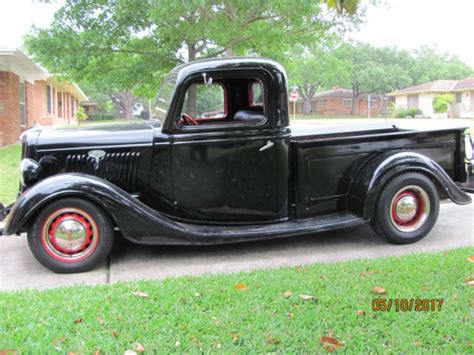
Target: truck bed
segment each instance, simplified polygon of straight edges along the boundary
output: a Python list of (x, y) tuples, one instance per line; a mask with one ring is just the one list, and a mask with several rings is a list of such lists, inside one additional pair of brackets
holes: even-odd
[(292, 126), (291, 151), (295, 186), (293, 198), (296, 206), (296, 217), (303, 217), (331, 211), (345, 210), (352, 182), (360, 168), (373, 158), (381, 153), (392, 151), (396, 152), (407, 151), (420, 153), (436, 161), (448, 174), (455, 181), (462, 181), (464, 177), (463, 172), (464, 164), (461, 160), (461, 139), (465, 128), (448, 128), (422, 131), (398, 128), (393, 123), (382, 123), (329, 127), (314, 127), (304, 126), (304, 130), (297, 125)]

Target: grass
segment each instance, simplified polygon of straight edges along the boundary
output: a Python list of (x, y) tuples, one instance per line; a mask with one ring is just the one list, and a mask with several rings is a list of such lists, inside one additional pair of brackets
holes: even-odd
[(0, 202), (6, 205), (14, 201), (19, 190), (19, 164), (21, 157), (21, 145), (12, 145), (5, 147), (0, 147)]
[[(474, 277), (473, 264), (466, 259), (474, 253), (473, 248), (462, 248), (451, 251), (404, 256), (287, 268), (217, 276), (185, 277), (160, 281), (142, 281), (92, 287), (83, 286), (40, 291), (29, 290), (12, 293), (0, 293), (0, 349), (14, 349), (31, 353), (72, 352), (92, 353), (98, 350), (109, 353), (122, 353), (127, 349), (134, 349), (136, 342), (157, 353), (180, 352), (221, 352), (225, 353), (266, 352), (298, 352), (319, 353), (325, 351), (319, 339), (330, 334), (342, 343), (340, 349), (353, 353), (430, 352), (453, 353), (472, 352), (474, 329), (474, 288), (466, 284), (466, 277)], [(417, 312), (375, 312), (371, 310), (372, 299), (379, 297), (392, 298), (444, 299), (441, 311)], [(386, 295), (375, 295), (370, 292), (375, 285), (386, 288)], [(314, 295), (319, 298), (318, 302), (301, 300), (299, 294)], [(249, 288), (239, 292), (235, 287), (239, 283)], [(138, 297), (132, 292), (145, 292), (149, 297)], [(291, 296), (287, 298), (282, 294), (289, 289)], [(363, 310), (366, 314), (358, 314), (358, 310)]]

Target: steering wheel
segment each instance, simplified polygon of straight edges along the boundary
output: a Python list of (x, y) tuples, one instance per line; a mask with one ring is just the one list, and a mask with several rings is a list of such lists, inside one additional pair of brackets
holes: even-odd
[(191, 126), (192, 125), (199, 125), (198, 121), (192, 117), (188, 114), (184, 113), (182, 113), (182, 117), (187, 124)]

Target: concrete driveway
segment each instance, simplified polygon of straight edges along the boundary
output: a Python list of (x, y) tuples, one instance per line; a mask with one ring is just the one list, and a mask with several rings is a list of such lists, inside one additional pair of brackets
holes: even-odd
[(168, 277), (248, 271), (258, 269), (300, 265), (321, 262), (332, 262), (353, 259), (398, 255), (471, 246), (474, 254), (474, 204), (467, 206), (459, 206), (452, 204), (442, 204), (438, 221), (432, 232), (423, 240), (415, 244), (399, 246), (389, 244), (379, 238), (368, 226), (307, 236), (232, 245), (205, 247), (146, 247), (133, 245), (119, 238), (107, 263), (87, 273), (64, 275), (53, 273), (38, 263), (30, 253), (25, 235), (0, 237), (0, 290), (15, 290), (25, 288), (43, 289), (78, 284), (104, 284), (130, 280), (151, 279), (162, 279)]

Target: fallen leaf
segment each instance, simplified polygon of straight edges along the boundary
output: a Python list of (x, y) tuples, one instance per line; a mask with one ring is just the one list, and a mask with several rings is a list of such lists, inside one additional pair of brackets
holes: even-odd
[(359, 275), (366, 277), (364, 276), (367, 276), (378, 273), (381, 271), (379, 270), (372, 270), (370, 271), (363, 272)]
[(196, 347), (200, 348), (201, 346), (201, 344), (197, 338), (193, 335), (192, 334), (192, 338), (194, 342)]
[(339, 341), (337, 339), (330, 336), (323, 336), (320, 341), (325, 347), (326, 345), (326, 349), (328, 352), (332, 352), (338, 349), (340, 345)]
[(139, 343), (136, 343), (135, 350), (137, 353), (141, 353), (145, 352), (145, 349), (143, 345)]
[(474, 254), (473, 256), (469, 256), (468, 259), (470, 262), (474, 262)]
[(58, 341), (54, 341), (57, 342), (64, 343), (68, 341), (66, 340), (68, 340), (66, 336), (63, 336), (59, 338), (56, 340)]
[(195, 295), (195, 297), (202, 297), (203, 293), (202, 295), (202, 292), (196, 292)]
[(246, 291), (248, 290), (248, 286), (242, 283), (239, 283), (235, 285), (235, 290), (240, 291)]
[(474, 280), (470, 280), (472, 281), (468, 281), (466, 284), (469, 286), (474, 287)]
[(178, 341), (175, 342), (175, 346), (176, 348), (180, 347), (181, 343)]
[(114, 337), (118, 337), (119, 335), (120, 334), (116, 331), (112, 331), (112, 336)]
[(312, 301), (317, 302), (318, 300), (318, 298), (316, 296), (308, 295), (301, 294), (299, 297), (303, 300), (308, 301)]
[(282, 342), (278, 339), (273, 337), (271, 333), (266, 335), (266, 340), (268, 344), (275, 345), (279, 344)]
[(472, 346), (472, 342), (471, 341), (467, 341), (466, 346), (469, 348), (473, 347)]
[(73, 322), (76, 324), (79, 324), (83, 322), (83, 319), (81, 318), (77, 319)]
[(471, 276), (468, 276), (465, 281), (466, 281), (466, 283), (473, 280)]
[(292, 296), (292, 292), (290, 291), (285, 291), (283, 294), (284, 297), (287, 298), (291, 297)]
[(125, 355), (137, 355), (137, 353), (135, 352), (136, 351), (130, 350), (129, 349), (125, 351), (124, 354)]
[(2, 349), (4, 350), (0, 350), (0, 355), (16, 355), (17, 353), (17, 351), (12, 349)]
[(132, 294), (138, 297), (147, 298), (149, 295), (147, 293), (139, 291), (135, 291), (137, 292), (132, 292)]
[(380, 286), (376, 286), (372, 288), (371, 293), (376, 294), (384, 294), (386, 293), (386, 289)]
[(294, 313), (292, 312), (289, 313), (289, 318), (292, 319), (293, 319), (294, 315)]
[(360, 315), (365, 316), (366, 314), (367, 313), (363, 310), (357, 310), (357, 315)]
[(238, 340), (240, 338), (239, 334), (235, 333), (232, 333), (231, 336), (234, 341)]

